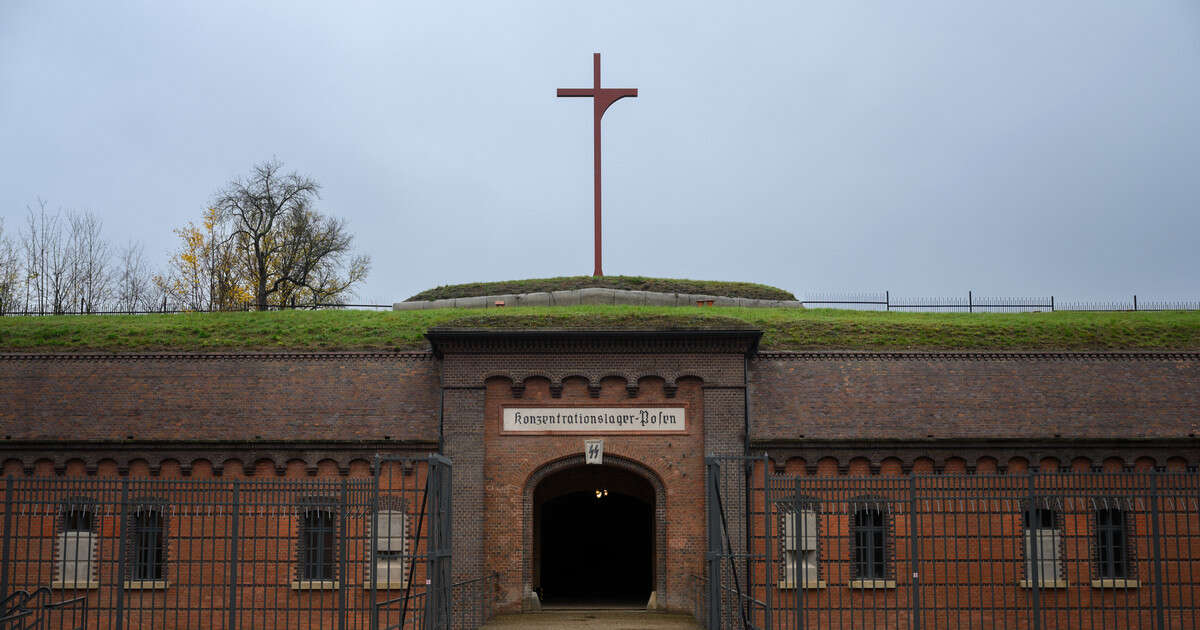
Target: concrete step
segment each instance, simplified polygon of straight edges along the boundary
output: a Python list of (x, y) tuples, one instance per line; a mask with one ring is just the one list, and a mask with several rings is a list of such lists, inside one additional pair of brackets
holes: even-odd
[(577, 609), (573, 610), (553, 610), (535, 613), (499, 615), (486, 624), (480, 630), (576, 630), (702, 630), (690, 615), (665, 614), (634, 610), (594, 610)]

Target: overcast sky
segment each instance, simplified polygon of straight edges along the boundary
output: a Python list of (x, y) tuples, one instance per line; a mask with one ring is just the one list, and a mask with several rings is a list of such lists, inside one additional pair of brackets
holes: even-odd
[(892, 290), (894, 295), (1044, 295), (1083, 298), (1200, 295), (1200, 4), (1194, 0), (873, 2), (487, 2), (269, 3), (2, 0), (0, 4), (0, 214), (13, 234), (38, 196), (53, 208), (88, 209), (101, 216), (110, 241), (141, 240), (156, 265), (175, 247), (172, 229), (197, 220), (217, 189), (272, 155), (322, 183), (321, 211), (348, 219), (359, 250), (373, 257), (373, 269), (358, 299), (387, 303), (438, 284), (591, 273), (592, 266), (592, 139), (590, 99), (555, 99), (555, 88), (591, 86), (591, 54), (602, 52), (605, 87), (637, 87), (640, 97), (617, 102), (604, 117), (605, 273), (764, 282), (797, 292)]

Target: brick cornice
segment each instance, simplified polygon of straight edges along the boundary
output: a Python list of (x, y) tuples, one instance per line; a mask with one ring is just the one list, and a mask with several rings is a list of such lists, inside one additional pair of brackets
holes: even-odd
[(1096, 351), (1076, 352), (1049, 352), (1027, 351), (1002, 352), (986, 351), (981, 352), (959, 351), (899, 351), (885, 352), (869, 351), (765, 351), (753, 355), (753, 360), (832, 361), (858, 360), (863, 361), (1200, 361), (1200, 352), (1181, 351), (1109, 352)]
[(426, 335), (436, 356), (440, 358), (445, 354), (473, 355), (488, 354), (724, 354), (752, 355), (756, 350), (763, 331), (751, 329), (716, 330), (694, 329), (632, 330), (610, 329), (526, 329), (432, 328)]
[(0, 362), (41, 361), (45, 362), (54, 361), (94, 362), (115, 361), (186, 361), (209, 360), (227, 361), (234, 360), (262, 361), (267, 360), (278, 361), (301, 360), (363, 360), (394, 359), (433, 360), (432, 353), (424, 351), (410, 351), (406, 352), (366, 351), (360, 352), (338, 351), (336, 352), (233, 352), (211, 353), (194, 352), (128, 353), (0, 353)]

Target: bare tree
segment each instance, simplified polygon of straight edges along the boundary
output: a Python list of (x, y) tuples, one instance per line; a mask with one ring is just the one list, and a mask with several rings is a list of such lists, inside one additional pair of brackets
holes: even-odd
[(144, 258), (144, 249), (140, 242), (129, 241), (121, 251), (119, 257), (119, 266), (116, 272), (114, 310), (129, 312), (154, 309), (156, 305), (153, 301), (153, 289), (150, 270)]
[(70, 306), (72, 310), (77, 304), (81, 312), (93, 312), (103, 310), (111, 296), (110, 250), (108, 245), (102, 238), (102, 221), (90, 211), (68, 212), (68, 253)]
[(3, 218), (0, 218), (0, 315), (20, 309), (21, 269), (21, 259), (17, 248), (9, 237), (4, 232)]
[(34, 310), (34, 304), (38, 313), (52, 312), (57, 314), (65, 311), (69, 305), (70, 263), (69, 249), (64, 245), (60, 213), (48, 214), (45, 200), (37, 199), (37, 211), (27, 205), (26, 230), (20, 234), (25, 255), (26, 289), (26, 310)]
[(215, 207), (221, 220), (230, 222), (230, 233), (251, 285), (257, 310), (265, 310), (272, 305), (284, 305), (298, 301), (316, 303), (322, 299), (341, 299), (364, 278), (369, 267), (369, 258), (359, 256), (349, 260), (352, 237), (346, 233), (344, 222), (322, 216), (311, 206), (319, 197), (319, 185), (313, 180), (294, 173), (284, 174), (282, 162), (272, 160), (254, 166), (249, 177), (236, 179), (216, 197)]

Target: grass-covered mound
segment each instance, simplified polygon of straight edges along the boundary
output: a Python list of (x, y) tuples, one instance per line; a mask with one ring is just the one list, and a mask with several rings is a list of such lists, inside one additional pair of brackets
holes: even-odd
[(761, 347), (768, 350), (1076, 350), (1200, 350), (1200, 312), (961, 314), (864, 312), (823, 309), (801, 309), (602, 306), (530, 307), (468, 311), (449, 309), (391, 312), (341, 311), (312, 311), (91, 316), (0, 317), (0, 351), (21, 352), (260, 351), (407, 350), (427, 348), (423, 334), (433, 326), (500, 328), (626, 328), (630, 329), (755, 327), (764, 331)]
[(756, 283), (648, 278), (636, 276), (575, 276), (565, 277), (451, 285), (428, 289), (405, 300), (413, 301), (543, 292), (589, 288), (603, 288), (651, 291), (667, 293), (685, 293), (774, 300), (797, 300), (792, 293), (773, 287)]

